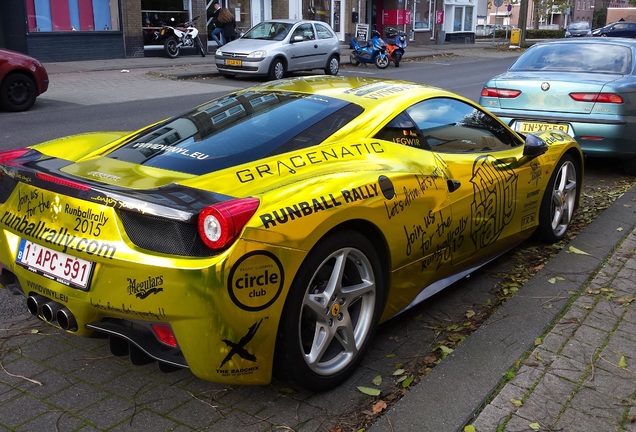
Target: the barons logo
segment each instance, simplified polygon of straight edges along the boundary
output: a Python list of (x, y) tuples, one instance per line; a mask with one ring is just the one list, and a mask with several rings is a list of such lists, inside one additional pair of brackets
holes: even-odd
[(133, 295), (139, 299), (143, 299), (147, 298), (150, 294), (157, 294), (163, 291), (163, 276), (158, 276), (154, 277), (150, 276), (145, 280), (138, 281), (137, 279), (127, 278), (128, 282), (127, 290), (129, 295)]
[(268, 251), (253, 251), (240, 258), (230, 270), (228, 281), (228, 292), (235, 305), (246, 311), (258, 311), (263, 310), (272, 305), (281, 293), (284, 281), (284, 274), (282, 265), (277, 257)]

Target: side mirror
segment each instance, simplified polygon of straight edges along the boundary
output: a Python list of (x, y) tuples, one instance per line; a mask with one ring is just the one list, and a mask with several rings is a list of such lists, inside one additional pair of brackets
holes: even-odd
[(535, 135), (531, 134), (527, 134), (525, 142), (524, 147), (523, 155), (529, 157), (536, 157), (542, 155), (548, 151), (548, 146), (545, 141)]
[(291, 38), (291, 42), (293, 43), (298, 42), (302, 42), (304, 39), (302, 35), (296, 35)]

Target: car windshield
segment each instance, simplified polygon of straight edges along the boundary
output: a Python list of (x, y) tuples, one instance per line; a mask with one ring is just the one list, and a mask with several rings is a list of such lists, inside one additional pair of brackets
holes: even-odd
[(200, 175), (282, 153), (319, 144), (364, 111), (360, 106), (337, 99), (321, 96), (281, 92), (244, 92), (223, 97), (201, 106), (183, 116), (166, 121), (133, 138), (121, 147), (110, 153), (108, 157), (143, 165), (196, 175)]
[(281, 41), (288, 35), (292, 28), (292, 24), (281, 22), (262, 22), (251, 28), (241, 39), (251, 39), (270, 40)]
[(609, 44), (596, 44), (580, 43), (576, 44), (556, 43), (557, 44), (536, 45), (520, 57), (511, 67), (510, 71), (560, 71), (594, 73), (629, 74), (632, 69), (632, 54), (630, 49), (625, 46)]
[(571, 23), (568, 27), (568, 29), (573, 30), (587, 30), (590, 28), (589, 23), (585, 22), (577, 22), (575, 23)]

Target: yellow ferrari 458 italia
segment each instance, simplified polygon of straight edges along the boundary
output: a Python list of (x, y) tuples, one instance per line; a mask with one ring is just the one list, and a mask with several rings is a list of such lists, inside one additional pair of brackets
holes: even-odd
[(0, 153), (0, 283), (16, 294), (24, 295), (30, 313), (68, 332), (87, 337), (95, 332), (109, 335), (112, 353), (129, 356), (135, 364), (157, 359), (162, 369), (186, 367), (201, 379), (230, 384), (267, 384), (274, 375), (315, 392), (332, 388), (348, 377), (360, 362), (377, 325), (422, 301), (533, 235), (546, 242), (563, 239), (579, 199), (584, 159), (576, 141), (556, 130), (522, 137), (475, 103), (447, 91), (408, 82), (349, 77), (316, 76), (265, 83), (215, 99), (186, 113), (131, 133), (99, 133), (79, 135)]

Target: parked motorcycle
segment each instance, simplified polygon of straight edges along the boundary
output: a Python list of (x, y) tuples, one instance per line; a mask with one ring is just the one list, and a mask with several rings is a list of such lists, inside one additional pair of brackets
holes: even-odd
[(401, 31), (397, 31), (396, 29), (392, 28), (388, 28), (386, 32), (386, 49), (389, 56), (390, 60), (394, 62), (395, 67), (399, 67), (400, 62), (404, 54), (407, 43), (407, 34)]
[(161, 30), (160, 35), (161, 37), (165, 38), (164, 45), (164, 50), (168, 57), (175, 58), (179, 56), (181, 47), (196, 47), (199, 51), (202, 57), (205, 57), (205, 51), (203, 44), (198, 36), (199, 32), (193, 23), (200, 17), (196, 17), (191, 20), (184, 23), (180, 26), (172, 26), (164, 25)]
[(372, 37), (371, 42), (367, 41), (359, 41), (354, 37), (351, 38), (351, 46), (353, 50), (350, 55), (350, 61), (353, 66), (357, 66), (361, 63), (374, 63), (378, 68), (383, 69), (387, 68), (390, 64), (390, 60), (386, 50), (386, 45), (380, 34), (376, 29), (372, 33)]

